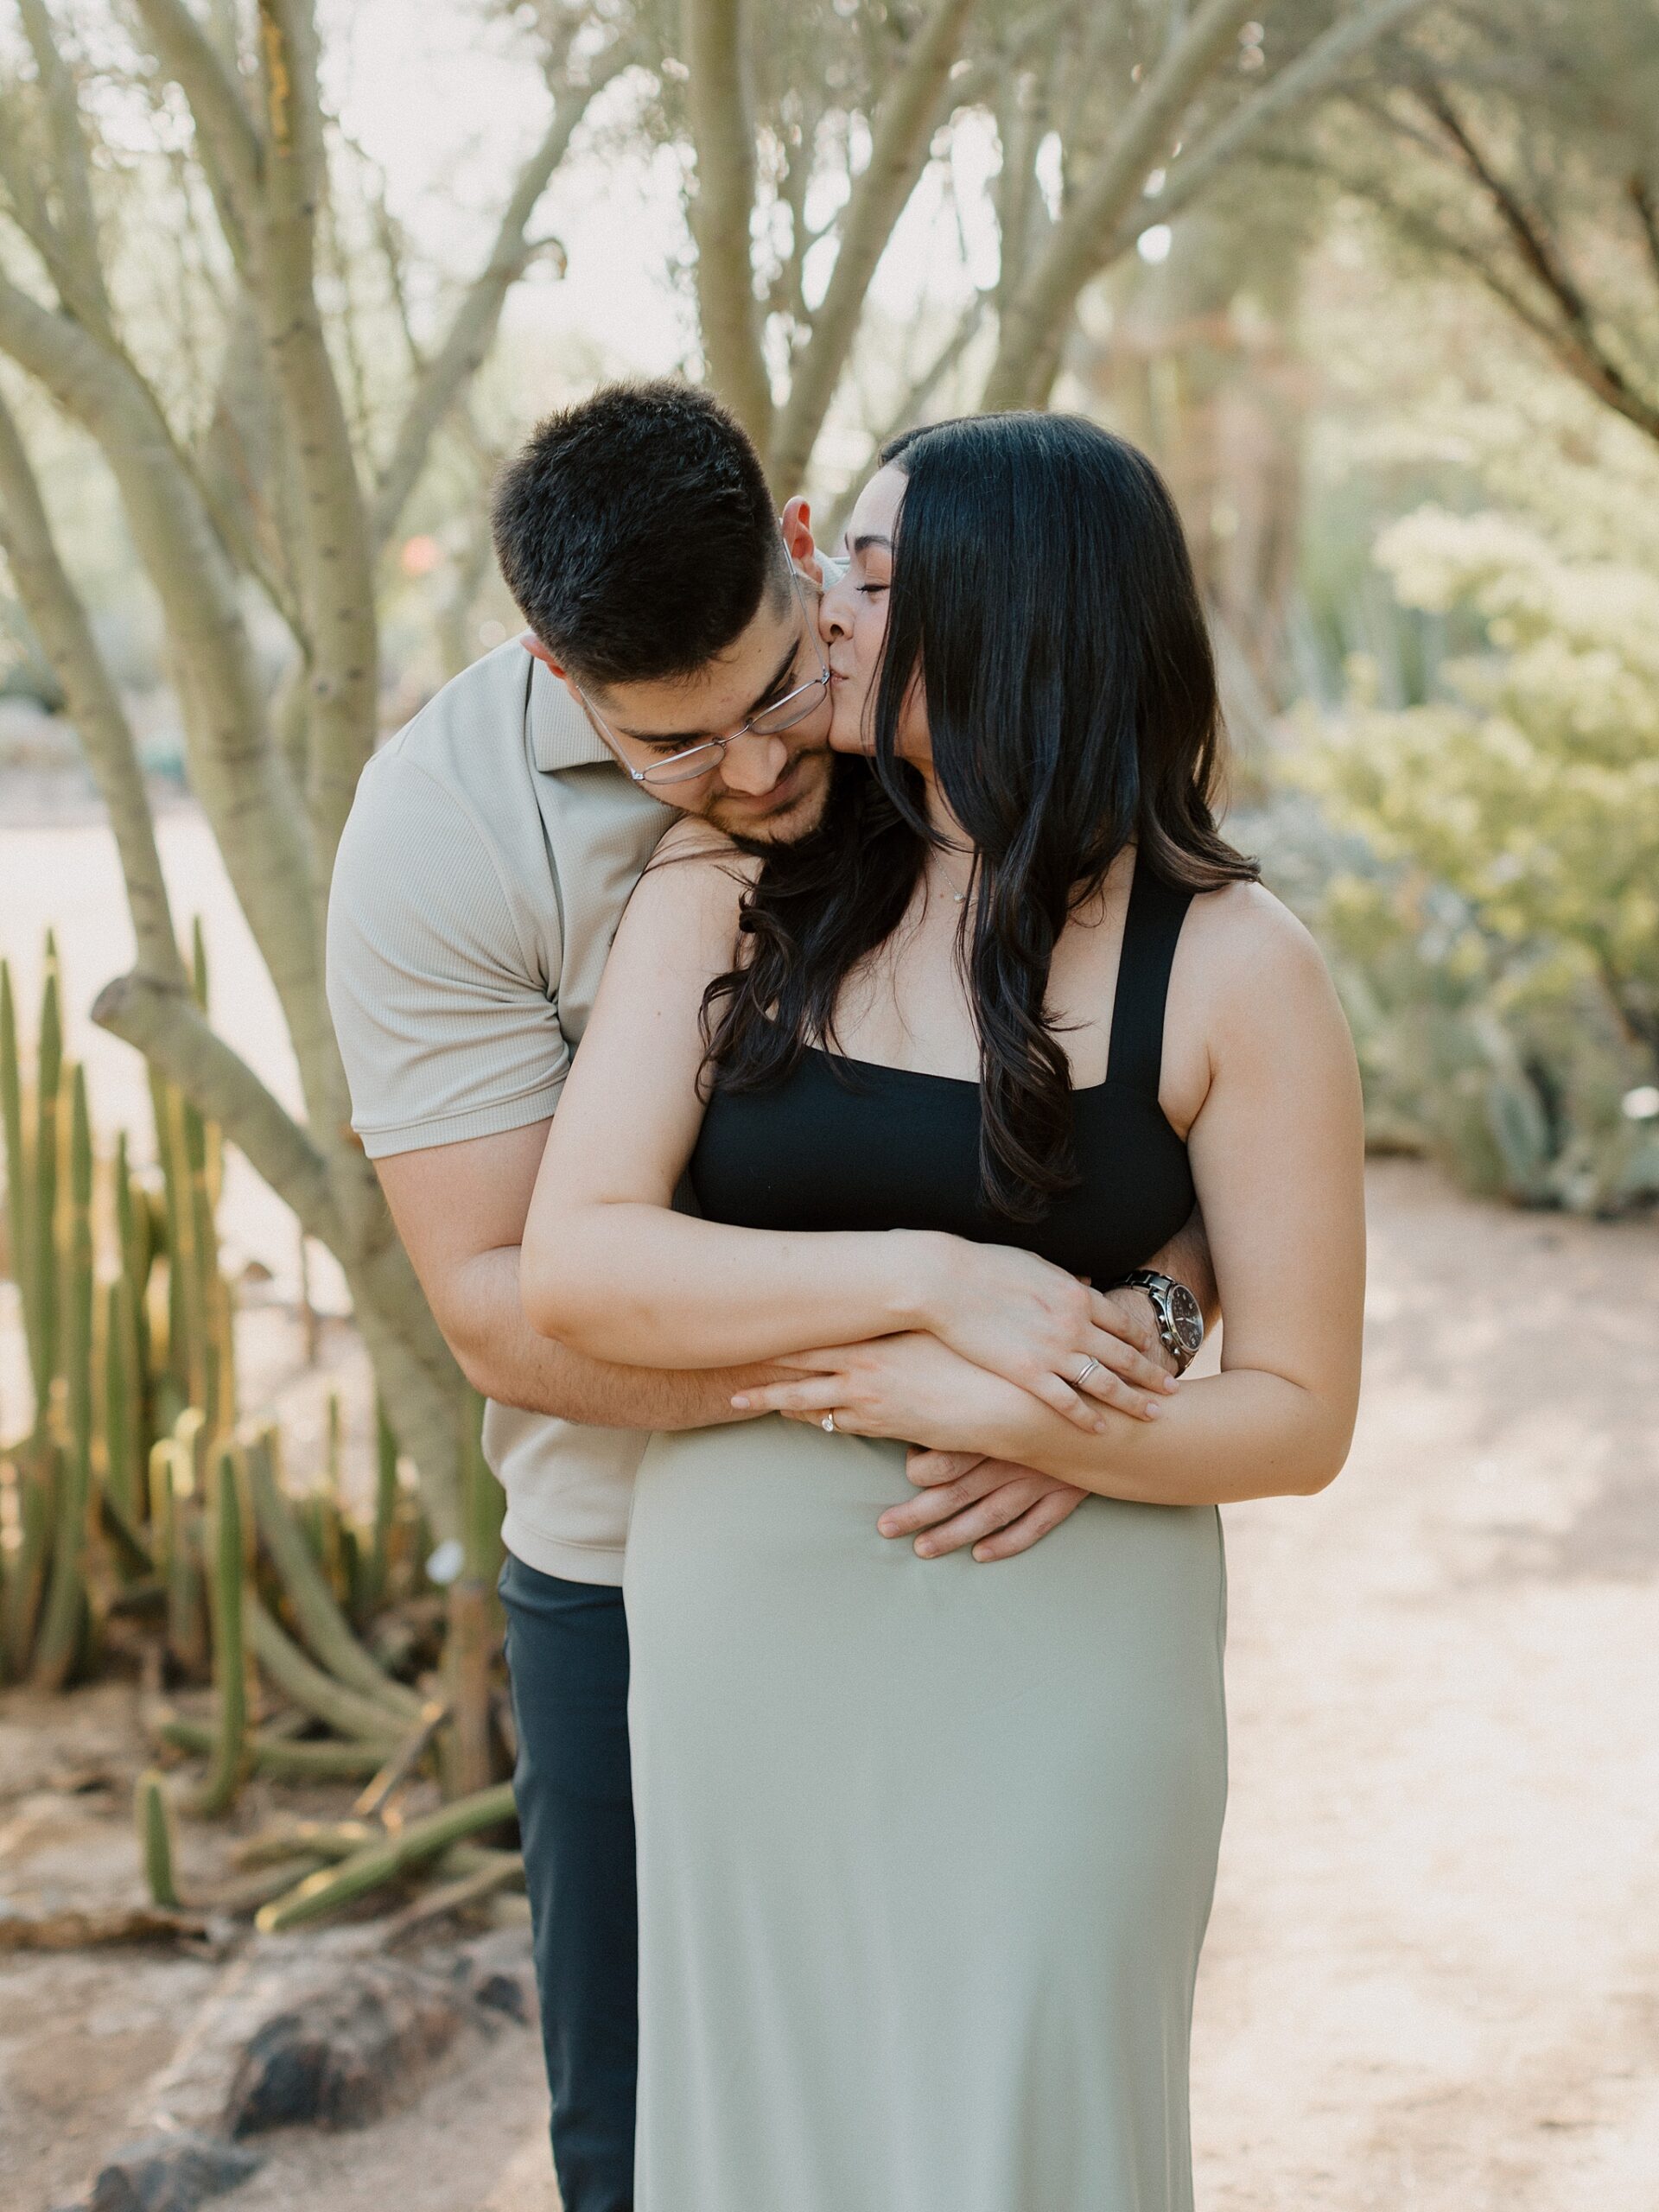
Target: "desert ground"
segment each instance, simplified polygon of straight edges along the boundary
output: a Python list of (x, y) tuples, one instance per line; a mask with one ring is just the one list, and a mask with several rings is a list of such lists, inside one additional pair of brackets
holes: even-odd
[[(1217, 1894), (1198, 1994), (1192, 2088), (1198, 2202), (1209, 2212), (1647, 2212), (1659, 2198), (1659, 1228), (1512, 1212), (1465, 1198), (1424, 1163), (1373, 1164), (1366, 1395), (1350, 1466), (1327, 1493), (1229, 1510), (1231, 1794)], [(235, 1958), (108, 1950), (0, 1959), (0, 2206), (42, 2212), (79, 2196), (103, 2154), (154, 2113), (181, 2043), (242, 1967)], [(418, 2102), (359, 2134), (291, 2131), (264, 2139), (265, 2165), (227, 2201), (244, 2212), (549, 2212), (556, 2202), (545, 2149), (545, 2095), (533, 2033), (464, 2036)], [(129, 1785), (142, 1760), (132, 1687), (109, 1683), (43, 1706), (23, 1692), (0, 1693), (0, 1910), (137, 1897)], [(56, 918), (79, 1008), (123, 957), (123, 927), (95, 826), (67, 819), (0, 834), (0, 944), (28, 961), (44, 920)], [(228, 1189), (232, 1235), (277, 1275), (252, 1363), (270, 1395), (304, 1414), (321, 1386), (279, 1314), (293, 1255), (281, 1215), (248, 1181)], [(169, 819), (167, 847), (216, 930), (216, 998), (232, 1033), (258, 1038), (260, 996), (191, 816)], [(104, 1116), (138, 1113), (124, 1048), (99, 1040), (92, 1071)], [(353, 1340), (343, 1325), (327, 1330), (323, 1355), (356, 1394)], [(198, 1831), (191, 1847), (205, 1865), (220, 1846)]]

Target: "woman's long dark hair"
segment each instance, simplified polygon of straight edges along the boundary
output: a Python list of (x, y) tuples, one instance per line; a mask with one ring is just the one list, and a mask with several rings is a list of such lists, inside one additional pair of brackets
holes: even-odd
[(1123, 848), (1172, 883), (1203, 892), (1257, 872), (1217, 833), (1212, 806), (1223, 741), (1211, 651), (1180, 523), (1158, 473), (1136, 448), (1081, 418), (1016, 412), (950, 422), (893, 441), (882, 454), (908, 477), (894, 546), (887, 637), (874, 707), (874, 773), (855, 757), (838, 762), (823, 823), (802, 844), (771, 849), (742, 907), (743, 963), (710, 985), (703, 1011), (713, 1079), (721, 1088), (756, 1090), (786, 1075), (809, 1044), (834, 1045), (836, 1005), (847, 976), (893, 936), (908, 908), (931, 842), (920, 779), (895, 751), (905, 692), (920, 674), (938, 788), (975, 847), (974, 889), (964, 908), (962, 955), (981, 1047), (982, 1195), (1006, 1218), (1029, 1223), (1076, 1179), (1068, 1063), (1045, 1009), (1052, 953), (1070, 913), (1096, 893)]

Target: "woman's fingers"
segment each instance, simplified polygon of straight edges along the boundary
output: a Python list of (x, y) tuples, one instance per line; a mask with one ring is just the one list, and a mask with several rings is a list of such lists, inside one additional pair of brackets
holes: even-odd
[[(1024, 1386), (1042, 1402), (1086, 1433), (1097, 1433), (1102, 1424), (1093, 1405), (1066, 1379), (1051, 1371), (1042, 1371), (1027, 1380)], [(1076, 1362), (1079, 1370), (1089, 1355), (1079, 1354)]]
[(1100, 1363), (1078, 1380), (1078, 1389), (1091, 1400), (1143, 1421), (1159, 1418), (1175, 1379), (1160, 1373), (1120, 1340), (1096, 1332), (1084, 1357), (1092, 1356)]

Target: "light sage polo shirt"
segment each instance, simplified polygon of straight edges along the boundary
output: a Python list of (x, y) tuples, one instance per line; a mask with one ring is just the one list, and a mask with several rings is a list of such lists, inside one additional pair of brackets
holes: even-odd
[[(362, 777), (338, 853), (327, 918), (327, 995), (352, 1094), (353, 1125), (372, 1160), (507, 1131), (544, 1119), (554, 1111), (627, 897), (672, 814), (625, 778), (563, 684), (512, 639), (455, 677), (371, 762)], [(485, 1456), (506, 1490), (505, 1544), (531, 1568), (575, 1580), (619, 1585), (633, 1477), (648, 1437), (640, 1432), (587, 1427), (490, 1402), (483, 1425)]]

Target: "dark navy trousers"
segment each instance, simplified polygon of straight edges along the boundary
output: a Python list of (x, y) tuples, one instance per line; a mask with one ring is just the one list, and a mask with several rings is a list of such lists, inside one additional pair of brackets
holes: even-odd
[(548, 1577), (509, 1554), (499, 1581), (508, 1623), (506, 1646), (518, 1748), (514, 1784), (523, 1845), (552, 2112), (553, 2156), (564, 2212), (632, 2212), (638, 2029), (637, 1895), (627, 1721), (628, 1643), (621, 1589)]

